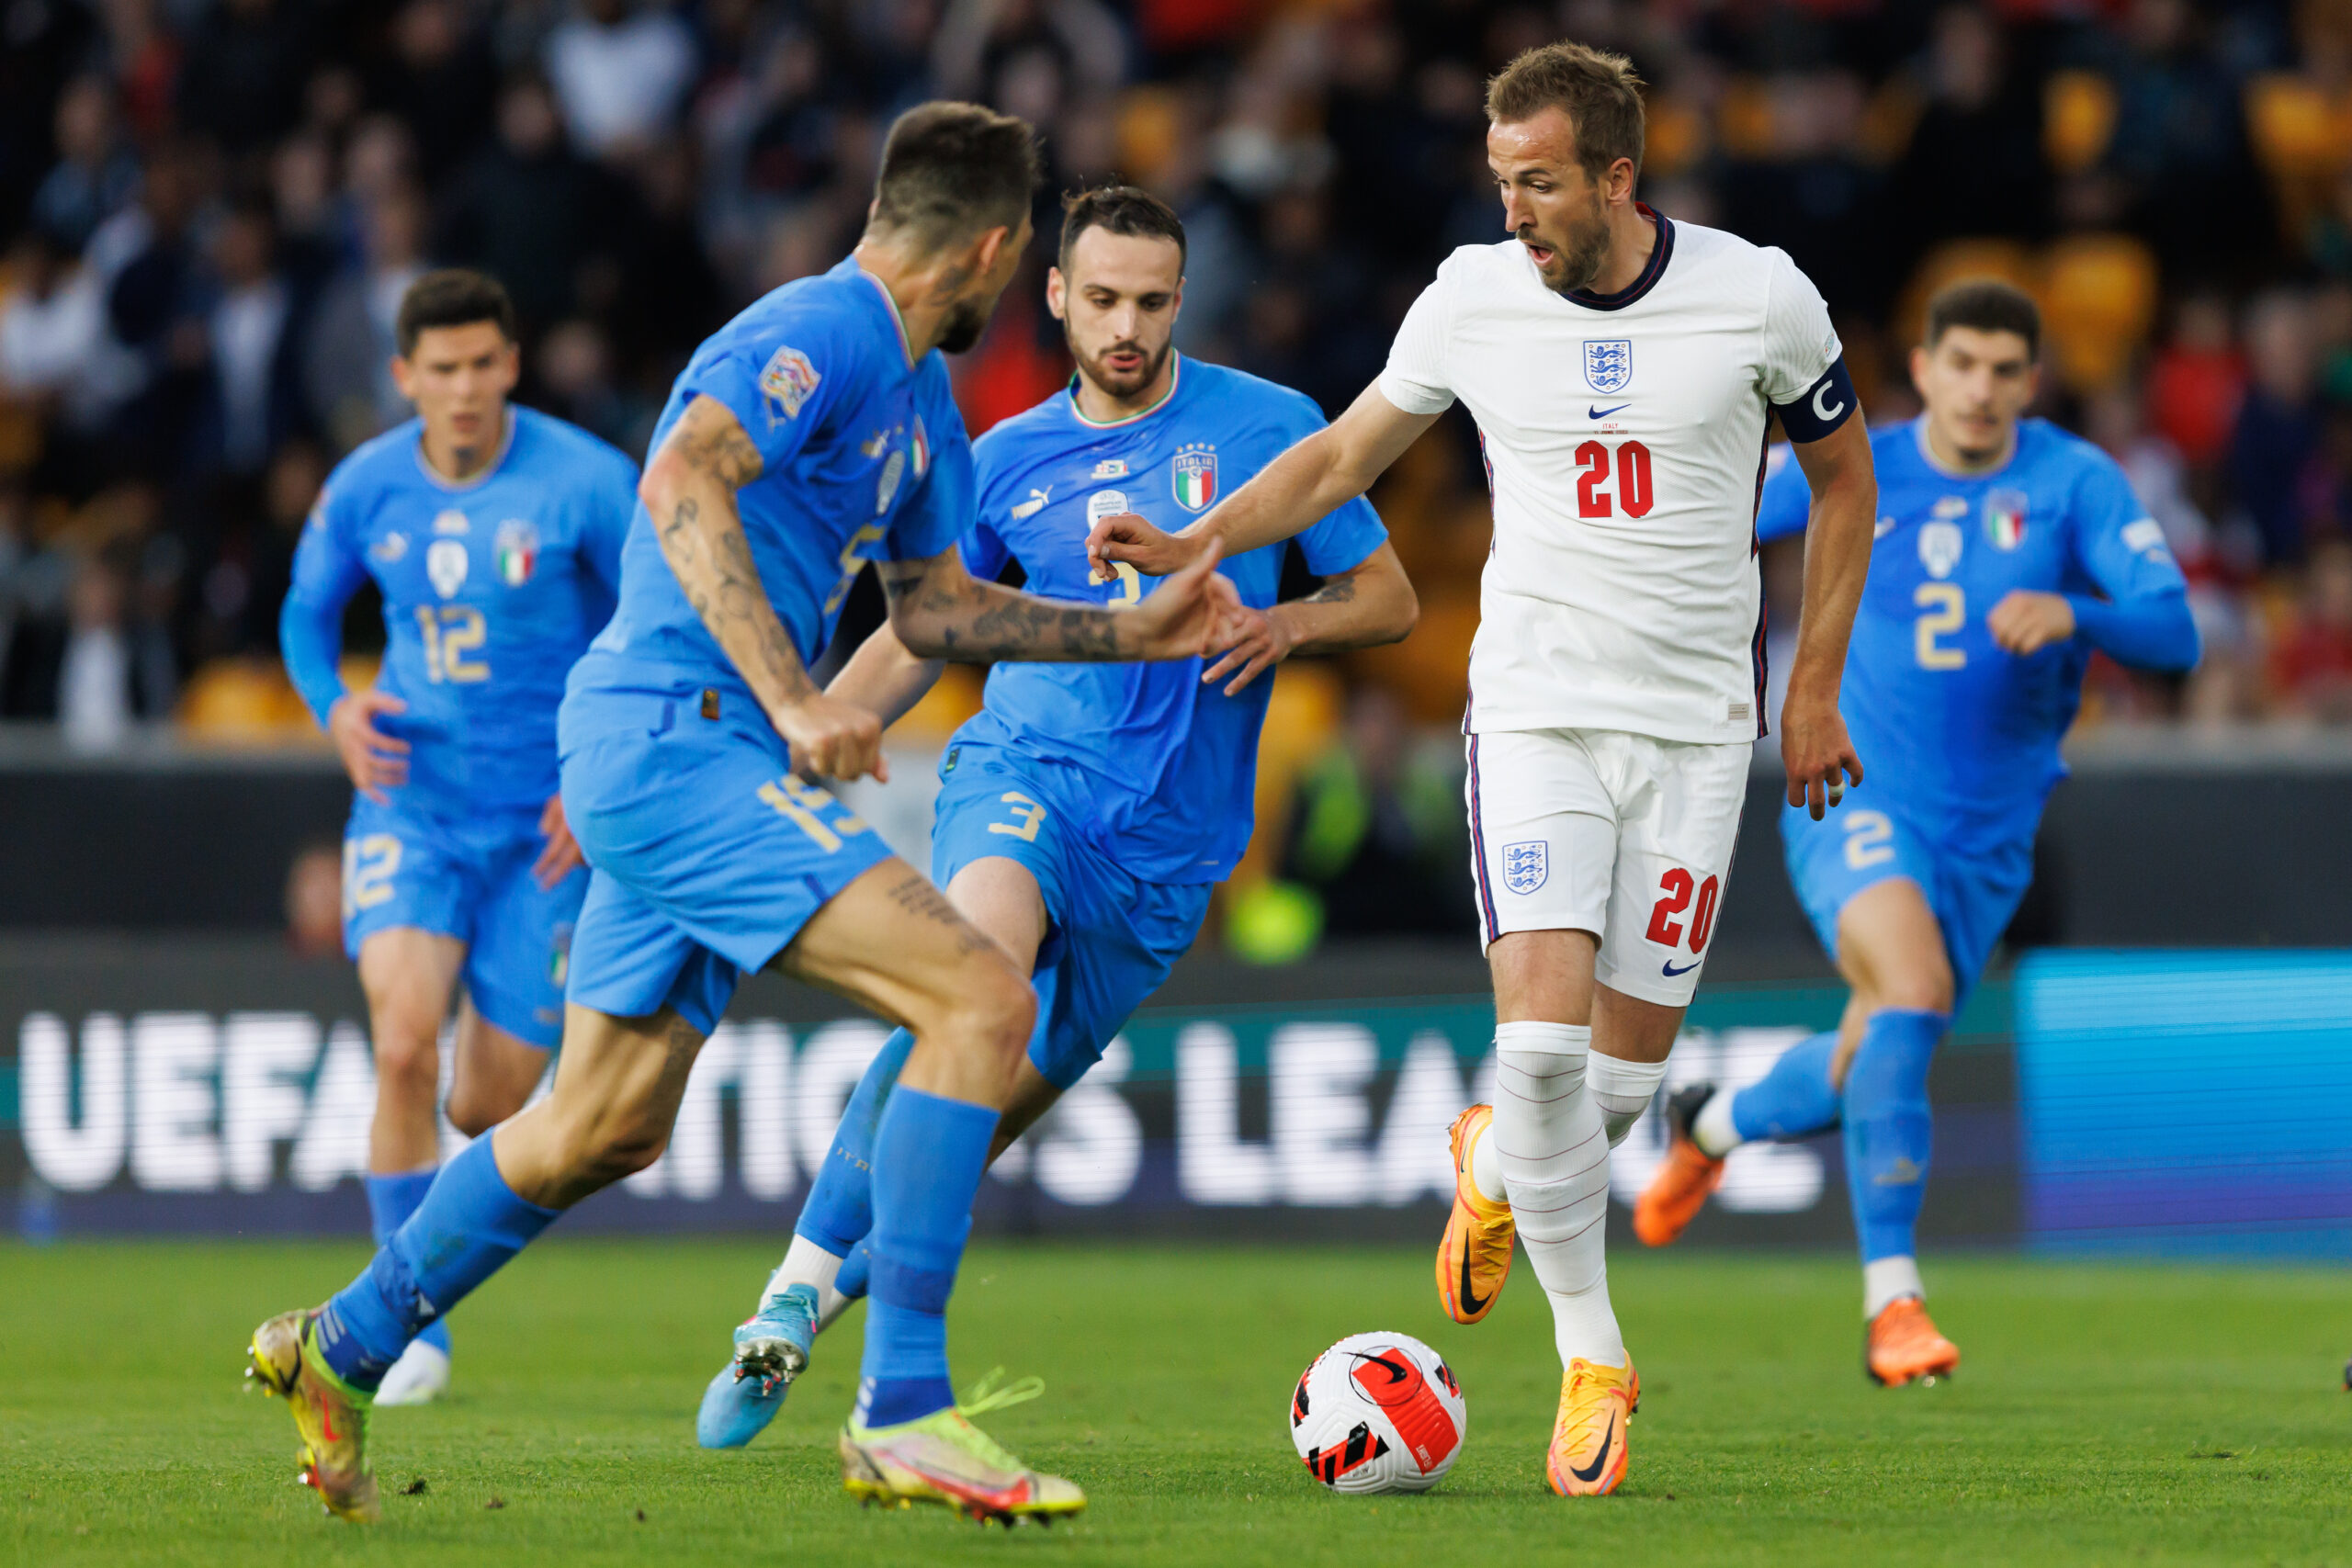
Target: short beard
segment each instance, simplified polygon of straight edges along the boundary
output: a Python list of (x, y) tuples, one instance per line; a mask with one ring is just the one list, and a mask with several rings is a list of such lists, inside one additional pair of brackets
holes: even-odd
[(1598, 278), (1607, 260), (1611, 239), (1602, 201), (1597, 190), (1591, 202), (1591, 226), (1573, 237), (1571, 246), (1556, 252), (1563, 280), (1555, 288), (1555, 291), (1565, 294), (1589, 290)]
[(967, 299), (956, 303), (945, 321), (937, 346), (947, 354), (961, 354), (970, 349), (978, 342), (986, 328), (995, 301)]
[(1162, 344), (1157, 354), (1147, 357), (1127, 385), (1105, 369), (1102, 362), (1110, 354), (1134, 345), (1124, 343), (1113, 344), (1091, 361), (1082, 358), (1072, 344), (1073, 357), (1080, 358), (1087, 378), (1104, 392), (1118, 400), (1132, 397), (1156, 382), (1172, 351), (1172, 341)]

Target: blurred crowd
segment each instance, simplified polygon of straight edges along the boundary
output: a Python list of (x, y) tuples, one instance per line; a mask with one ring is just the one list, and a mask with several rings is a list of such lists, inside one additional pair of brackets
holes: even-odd
[[(880, 133), (899, 110), (931, 96), (982, 98), (1042, 129), (1056, 192), (1119, 175), (1174, 201), (1192, 237), (1182, 348), (1300, 387), (1336, 412), (1377, 371), (1395, 324), (1447, 248), (1501, 236), (1482, 160), (1482, 78), (1523, 46), (1567, 35), (1630, 52), (1652, 86), (1645, 197), (1668, 213), (1787, 247), (1826, 292), (1873, 420), (1912, 412), (1904, 359), (1927, 291), (1965, 272), (2012, 276), (2044, 301), (2051, 338), (2044, 410), (2121, 458), (2193, 578), (2209, 659), (2186, 682), (2096, 671), (2087, 718), (2352, 717), (2352, 1), (2032, 0), (1945, 7), (1878, 0), (9, 0), (0, 33), (0, 717), (56, 720), (74, 743), (102, 748), (154, 721), (211, 735), (277, 734), (307, 724), (275, 668), (275, 619), (299, 528), (332, 462), (403, 413), (384, 367), (399, 294), (428, 265), (475, 264), (503, 277), (521, 310), (526, 400), (640, 454), (670, 381), (699, 338), (757, 293), (831, 264), (860, 229)], [(1413, 840), (1419, 790), (1382, 737), (1457, 715), (1487, 524), (1473, 436), (1458, 415), (1401, 462), (1376, 494), (1425, 605), (1414, 639), (1351, 660), (1314, 707), (1329, 746), (1296, 759), (1299, 876), (1346, 883), (1349, 845)], [(1039, 298), (1050, 246), (1041, 242), (986, 339), (956, 371), (976, 432), (1054, 389), (1068, 366)], [(1793, 558), (1767, 563), (1780, 627), (1793, 625)], [(381, 643), (363, 599), (348, 641)], [(1394, 811), (1368, 782), (1405, 776)]]

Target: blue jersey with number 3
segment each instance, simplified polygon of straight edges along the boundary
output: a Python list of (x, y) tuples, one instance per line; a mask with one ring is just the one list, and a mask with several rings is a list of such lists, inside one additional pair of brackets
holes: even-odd
[[(1318, 410), (1306, 396), (1244, 373), (1179, 356), (1170, 394), (1152, 410), (1107, 426), (1087, 421), (1069, 390), (993, 427), (975, 446), (979, 498), (978, 519), (962, 544), (968, 571), (990, 580), (1017, 559), (1032, 593), (1093, 604), (1135, 604), (1158, 583), (1125, 568), (1112, 583), (1091, 584), (1083, 544), (1095, 520), (1132, 512), (1171, 532), (1188, 525), (1292, 445), (1324, 426)], [(984, 709), (957, 733), (956, 745), (986, 745), (1080, 768), (1091, 780), (1091, 830), (1105, 853), (1134, 876), (1164, 885), (1220, 881), (1246, 850), (1251, 832), (1258, 740), (1273, 678), (1268, 671), (1234, 697), (1203, 681), (1200, 659), (1150, 663), (999, 663), (989, 675)], [(1327, 576), (1361, 566), (1387, 538), (1375, 512), (1359, 497), (1296, 536), (1309, 571)], [(1277, 602), (1285, 546), (1274, 544), (1220, 562), (1245, 605), (1263, 609)]]
[(297, 550), (288, 609), (288, 659), (321, 723), (342, 689), (332, 670), (343, 604), (370, 577), (380, 590), (388, 644), (376, 686), (402, 699), (406, 711), (378, 719), (379, 728), (411, 743), (408, 783), (393, 793), (394, 803), (449, 818), (540, 806), (557, 791), (556, 714), (569, 670), (612, 612), (620, 549), (635, 498), (637, 469), (624, 454), (564, 422), (516, 406), (506, 449), (486, 473), (463, 484), (447, 481), (425, 466), (413, 420), (359, 446), (330, 476)]
[[(2149, 518), (2117, 464), (2095, 446), (2040, 419), (2022, 421), (2013, 458), (1997, 472), (1961, 478), (1942, 471), (1927, 456), (1922, 421), (1871, 432), (1880, 510), (1867, 582), (1844, 671), (1840, 709), (1866, 773), (1863, 798), (1897, 801), (1941, 818), (1955, 847), (2030, 835), (2049, 790), (2064, 773), (2059, 744), (2076, 714), (2091, 646), (2082, 635), (2019, 658), (1994, 642), (1985, 617), (2016, 589), (2124, 600), (2186, 588), (2158, 524)], [(1757, 531), (1766, 540), (1803, 532), (1810, 507), (1807, 481), (1782, 447), (1761, 497)]]

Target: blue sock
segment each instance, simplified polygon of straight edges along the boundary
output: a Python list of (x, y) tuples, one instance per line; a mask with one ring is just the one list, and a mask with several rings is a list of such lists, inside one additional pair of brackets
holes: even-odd
[(872, 1255), (870, 1238), (865, 1238), (846, 1256), (836, 1277), (834, 1288), (839, 1294), (849, 1300), (862, 1299), (868, 1294)]
[(971, 1223), (971, 1209), (999, 1120), (997, 1110), (900, 1086), (888, 1099), (875, 1140), (872, 1185), (874, 1211), (869, 1308), (856, 1418), (866, 1427), (882, 1427), (920, 1418), (955, 1404), (948, 1376), (944, 1314)]
[(1844, 1091), (1844, 1142), (1849, 1193), (1864, 1262), (1916, 1255), (1915, 1232), (1930, 1157), (1932, 1123), (1928, 1091), (1928, 1070), (1935, 1048), (1949, 1025), (1950, 1015), (1938, 1011), (1888, 1009), (1871, 1015), (1847, 1077)]
[[(365, 1183), (370, 1213), (372, 1235), (379, 1248), (387, 1245), (395, 1232), (420, 1205), (437, 1174), (437, 1167), (393, 1175), (368, 1174)], [(436, 1318), (416, 1336), (447, 1354), (451, 1348), (446, 1320)]]
[(836, 1256), (846, 1258), (873, 1227), (872, 1167), (876, 1140), (884, 1110), (915, 1042), (910, 1030), (899, 1029), (889, 1036), (865, 1073), (846, 1105), (823, 1163), (820, 1167), (795, 1227), (797, 1233)]
[(1734, 1126), (1743, 1140), (1801, 1137), (1834, 1125), (1839, 1115), (1838, 1092), (1830, 1077), (1838, 1035), (1834, 1031), (1811, 1036), (1781, 1055), (1765, 1077), (1734, 1095), (1731, 1111)]
[(357, 1388), (372, 1392), (412, 1338), (497, 1270), (560, 1213), (515, 1196), (497, 1168), (490, 1137), (482, 1137), (440, 1170), (417, 1208), (379, 1251), (368, 1269), (330, 1301), (321, 1315), (319, 1348), (334, 1372)]

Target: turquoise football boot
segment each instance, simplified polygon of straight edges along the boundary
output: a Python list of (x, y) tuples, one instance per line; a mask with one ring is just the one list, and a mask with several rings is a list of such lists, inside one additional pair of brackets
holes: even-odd
[(734, 1449), (745, 1446), (771, 1422), (783, 1404), (792, 1381), (806, 1368), (817, 1326), (819, 1300), (815, 1287), (803, 1283), (790, 1286), (734, 1331), (734, 1358), (707, 1385), (697, 1418), (697, 1440), (707, 1449)]

